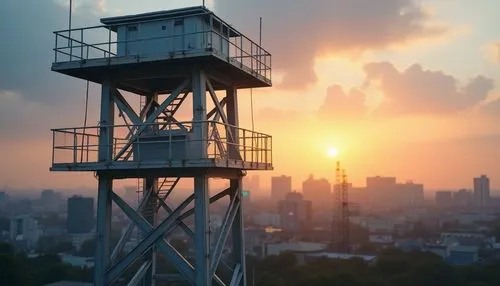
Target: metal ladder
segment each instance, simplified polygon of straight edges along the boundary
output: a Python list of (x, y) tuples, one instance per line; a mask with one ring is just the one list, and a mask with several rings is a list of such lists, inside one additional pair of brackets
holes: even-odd
[(160, 120), (162, 120), (166, 123), (159, 129), (163, 130), (166, 129), (168, 125), (171, 121), (176, 121), (174, 120), (173, 120), (173, 116), (177, 111), (179, 109), (183, 102), (187, 97), (188, 93), (187, 92), (185, 93), (179, 94), (176, 98), (172, 100), (172, 101), (165, 109), (162, 113), (164, 115), (157, 118)]

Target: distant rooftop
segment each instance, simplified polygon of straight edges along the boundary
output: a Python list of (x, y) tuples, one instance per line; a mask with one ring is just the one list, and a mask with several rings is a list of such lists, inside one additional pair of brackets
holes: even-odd
[(322, 257), (330, 259), (346, 259), (359, 258), (364, 260), (365, 261), (370, 262), (375, 260), (377, 256), (371, 255), (366, 255), (350, 254), (344, 253), (324, 252), (319, 252), (317, 253), (313, 253), (307, 254), (307, 256), (312, 257)]

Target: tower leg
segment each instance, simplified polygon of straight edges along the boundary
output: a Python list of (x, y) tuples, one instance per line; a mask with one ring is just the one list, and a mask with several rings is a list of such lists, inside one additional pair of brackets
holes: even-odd
[(97, 230), (97, 240), (95, 260), (94, 285), (99, 286), (103, 286), (107, 285), (106, 278), (106, 271), (109, 266), (110, 260), (110, 248), (111, 218), (112, 202), (111, 197), (112, 183), (112, 179), (104, 176), (100, 175), (98, 185)]
[[(145, 179), (144, 190), (143, 194), (144, 194), (151, 189), (151, 194), (148, 199), (144, 208), (143, 209), (143, 215), (146, 220), (155, 228), (157, 223), (157, 212), (156, 214), (157, 206), (157, 197), (156, 195), (158, 191), (158, 178), (150, 177)], [(144, 275), (143, 284), (145, 286), (155, 285), (156, 265), (157, 254), (156, 250), (156, 246), (152, 246), (151, 250), (148, 251), (145, 255), (145, 261), (151, 261), (151, 265)]]
[(212, 285), (210, 277), (210, 240), (209, 217), (209, 206), (208, 183), (208, 177), (203, 174), (195, 176), (194, 181), (195, 203), (195, 242), (196, 248), (195, 281), (195, 286), (208, 286)]
[[(233, 191), (231, 194), (231, 200), (237, 200), (239, 203), (239, 207), (236, 213), (233, 224), (232, 229), (232, 248), (233, 260), (235, 269), (240, 269), (241, 273), (241, 277), (239, 280), (238, 286), (246, 286), (246, 273), (244, 241), (243, 214), (242, 204), (241, 200), (242, 188), (242, 177), (230, 180), (230, 186)], [(241, 267), (237, 267), (238, 264)]]

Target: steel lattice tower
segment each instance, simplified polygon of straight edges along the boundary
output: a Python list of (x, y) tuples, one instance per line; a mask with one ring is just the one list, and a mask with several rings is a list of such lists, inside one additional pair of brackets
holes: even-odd
[(347, 176), (345, 170), (340, 170), (340, 162), (336, 162), (334, 192), (334, 203), (333, 207), (332, 230), (331, 246), (333, 250), (342, 252), (343, 253), (350, 253), (349, 226), (349, 214), (348, 191)]
[[(80, 171), (95, 172), (98, 179), (97, 240), (94, 284), (100, 286), (111, 285), (121, 279), (126, 271), (134, 273), (127, 285), (152, 285), (162, 279), (183, 279), (194, 285), (246, 285), (242, 206), (242, 178), (247, 170), (272, 170), (272, 140), (270, 136), (238, 127), (238, 89), (271, 86), (271, 55), (203, 6), (174, 10), (102, 19), (103, 26), (57, 31), (53, 71), (101, 84), (100, 125), (57, 129), (53, 129), (53, 142), (52, 171)], [(128, 204), (113, 189), (114, 180), (138, 179), (141, 190), (139, 205), (135, 208)], [(131, 220), (116, 245), (111, 245), (112, 207), (113, 203)], [(227, 203), (220, 228), (216, 235), (210, 225), (210, 205), (225, 198)], [(195, 253), (192, 257), (182, 253), (170, 243), (170, 237), (179, 230), (195, 245)], [(191, 183), (192, 192), (176, 206), (170, 197), (179, 190), (180, 180)], [(219, 192), (209, 192), (209, 177), (226, 179), (229, 187)], [(162, 272), (156, 262), (160, 252), (177, 270), (177, 275)], [(192, 121), (179, 121), (179, 111), (182, 106), (189, 111)], [(135, 230), (140, 233), (139, 240), (129, 251), (125, 250)], [(131, 99), (139, 98), (136, 108)]]

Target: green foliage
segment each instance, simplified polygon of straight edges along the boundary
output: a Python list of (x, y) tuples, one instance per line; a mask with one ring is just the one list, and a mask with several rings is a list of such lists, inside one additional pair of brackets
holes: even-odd
[(289, 286), (315, 285), (320, 286), (340, 285), (345, 286), (471, 286), (492, 286), (500, 285), (500, 264), (460, 267), (456, 267), (446, 263), (440, 257), (430, 253), (417, 252), (405, 253), (397, 249), (390, 248), (380, 252), (376, 263), (369, 264), (360, 259), (338, 260), (329, 260), (325, 258), (303, 264), (299, 264), (293, 253), (287, 253), (277, 256), (272, 256), (261, 260), (252, 256), (247, 259), (247, 275), (250, 286), (255, 275), (255, 285), (274, 286), (284, 285)]
[(43, 285), (63, 280), (83, 281), (92, 282), (92, 273), (91, 269), (82, 269), (63, 263), (57, 255), (53, 254), (42, 255), (35, 258), (31, 258), (13, 253), (10, 248), (4, 245), (0, 245), (0, 285), (19, 286), (32, 286)]

